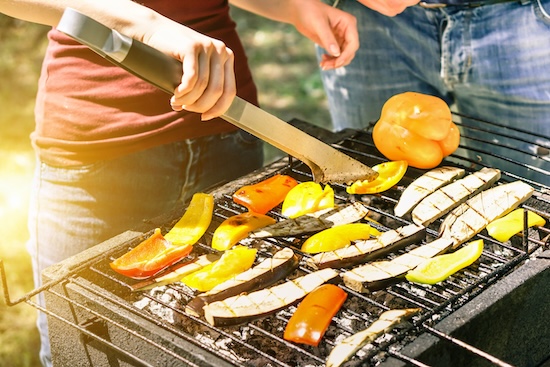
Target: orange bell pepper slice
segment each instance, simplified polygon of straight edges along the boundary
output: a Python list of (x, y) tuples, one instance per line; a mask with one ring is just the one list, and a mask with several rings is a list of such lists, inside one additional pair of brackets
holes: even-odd
[(268, 225), (276, 223), (275, 219), (266, 215), (252, 212), (247, 212), (229, 217), (220, 224), (213, 234), (212, 243), (212, 248), (222, 251), (229, 249), (239, 241), (246, 237), (251, 231)]
[(256, 256), (257, 250), (243, 246), (237, 246), (232, 249), (225, 251), (220, 259), (198, 271), (185, 276), (181, 281), (190, 287), (202, 292), (208, 291), (225, 281), (251, 268), (255, 260)]
[(283, 201), (281, 213), (290, 218), (295, 218), (302, 215), (324, 209), (334, 207), (334, 190), (327, 184), (323, 189), (320, 184), (312, 181), (306, 181), (294, 186), (288, 193)]
[(298, 306), (296, 310), (290, 319), (285, 329), (283, 338), (288, 341), (314, 346), (318, 346), (328, 327), (332, 319), (342, 306), (347, 297), (347, 293), (338, 286), (331, 284), (324, 284), (307, 295)]
[(379, 173), (378, 177), (372, 181), (363, 181), (359, 180), (346, 188), (346, 192), (350, 194), (373, 194), (382, 192), (388, 190), (399, 182), (406, 173), (408, 166), (408, 162), (404, 159), (399, 161), (392, 161), (379, 164), (372, 167), (375, 171)]
[(315, 253), (333, 251), (350, 245), (351, 241), (366, 239), (368, 239), (372, 236), (378, 236), (380, 232), (366, 223), (351, 223), (341, 225), (324, 230), (313, 235), (304, 242), (301, 248), (302, 251), (308, 253)]
[(110, 267), (115, 271), (126, 276), (137, 279), (144, 279), (157, 273), (188, 255), (192, 250), (194, 245), (203, 235), (210, 224), (213, 212), (213, 196), (209, 194), (199, 193), (193, 195), (189, 205), (181, 219), (176, 224), (164, 237), (161, 233), (159, 228), (155, 229), (153, 235), (142, 242), (137, 246), (111, 263)]
[(247, 185), (242, 187), (233, 194), (233, 199), (235, 203), (245, 206), (249, 210), (257, 213), (264, 214), (271, 210), (281, 203), (282, 203), (290, 189), (297, 185), (299, 183), (293, 178), (286, 175), (277, 174), (267, 179), (252, 185)]
[(395, 95), (387, 100), (382, 109), (380, 118), (375, 125), (372, 134), (376, 148), (389, 160), (406, 160), (410, 166), (423, 169), (433, 168), (440, 164), (443, 158), (454, 152), (458, 147), (460, 140), (460, 132), (452, 120), (450, 108), (443, 100), (437, 97), (413, 92), (407, 92)]

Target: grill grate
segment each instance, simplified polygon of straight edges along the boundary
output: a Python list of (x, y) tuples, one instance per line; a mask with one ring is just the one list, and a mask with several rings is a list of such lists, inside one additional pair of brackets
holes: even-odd
[[(531, 229), (513, 237), (509, 243), (501, 243), (481, 233), (478, 237), (486, 242), (485, 250), (479, 262), (434, 286), (423, 286), (399, 281), (382, 290), (366, 294), (358, 293), (341, 285), (348, 293), (348, 299), (333, 321), (319, 347), (295, 345), (282, 339), (284, 328), (296, 306), (289, 307), (272, 316), (234, 327), (217, 328), (183, 311), (185, 305), (193, 296), (192, 290), (177, 282), (145, 292), (131, 292), (131, 285), (137, 282), (110, 271), (108, 263), (138, 244), (152, 232), (133, 234), (125, 241), (116, 238), (100, 250), (68, 266), (60, 273), (56, 272), (43, 287), (15, 302), (9, 301), (3, 268), (1, 266), (6, 302), (13, 304), (24, 301), (49, 315), (51, 324), (58, 322), (62, 331), (68, 326), (80, 336), (80, 342), (86, 346), (86, 357), (91, 360), (98, 351), (107, 350), (106, 365), (114, 365), (113, 360), (140, 366), (162, 365), (217, 366), (323, 366), (330, 351), (341, 339), (363, 329), (377, 319), (381, 312), (392, 308), (418, 307), (423, 310), (420, 314), (360, 350), (352, 362), (365, 366), (375, 366), (393, 359), (412, 365), (423, 366), (423, 362), (403, 352), (403, 347), (425, 332), (471, 353), (470, 358), (480, 358), (500, 367), (508, 364), (435, 328), (437, 324), (547, 247), (550, 231), (547, 227)], [(236, 188), (265, 178), (275, 173), (289, 174), (301, 182), (313, 179), (306, 165), (288, 156), (239, 181), (222, 186), (215, 191), (216, 203), (211, 227), (193, 252), (197, 255), (214, 251), (209, 246), (214, 229), (227, 217), (243, 212), (244, 208), (234, 203), (231, 197)], [(343, 185), (333, 185), (337, 202), (363, 201), (379, 224), (379, 230), (390, 230), (411, 222), (395, 216), (391, 212), (404, 188), (424, 172), (410, 167), (400, 185), (378, 195), (364, 196), (348, 196)], [(370, 166), (384, 161), (374, 147), (370, 133), (366, 130), (352, 132), (334, 144), (336, 148)], [(298, 250), (304, 238), (250, 240), (249, 245), (258, 248), (260, 256), (268, 256), (284, 246), (290, 247), (306, 259), (309, 255)], [(550, 200), (547, 182), (534, 182), (537, 192), (522, 206), (550, 219)], [(473, 170), (481, 168), (479, 161), (460, 154), (460, 150), (447, 161)], [(44, 292), (48, 301), (48, 310), (31, 301), (32, 295)], [(438, 221), (427, 228), (427, 242), (437, 237)], [(293, 278), (312, 271), (302, 265), (289, 277)], [(56, 340), (66, 344), (64, 335), (52, 335), (54, 359)], [(276, 218), (282, 218), (279, 207), (269, 213)], [(390, 258), (414, 248), (416, 244), (388, 256)], [(503, 180), (515, 179), (515, 174), (504, 172)], [(519, 168), (530, 169), (527, 164), (517, 162)], [(171, 223), (166, 219), (162, 224), (168, 229)], [(57, 358), (72, 358), (60, 354)]]

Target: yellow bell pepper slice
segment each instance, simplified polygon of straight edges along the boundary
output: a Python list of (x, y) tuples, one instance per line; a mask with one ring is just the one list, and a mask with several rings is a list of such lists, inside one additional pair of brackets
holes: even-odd
[(288, 193), (283, 201), (281, 213), (290, 218), (295, 218), (302, 215), (324, 209), (334, 207), (334, 190), (327, 184), (323, 189), (320, 184), (312, 181), (306, 181), (294, 186)]
[(364, 223), (351, 223), (330, 228), (317, 233), (308, 238), (303, 244), (301, 248), (302, 251), (308, 253), (316, 253), (336, 250), (350, 245), (352, 241), (365, 239), (369, 239), (371, 236), (379, 234), (379, 232), (368, 224)]
[(201, 193), (196, 193), (193, 196), (188, 207), (182, 217), (164, 237), (167, 240), (177, 245), (182, 245), (186, 244), (193, 245), (203, 236), (210, 224), (212, 219), (214, 203), (214, 199), (211, 194)]
[(475, 240), (455, 252), (436, 256), (425, 261), (406, 274), (406, 279), (413, 283), (435, 284), (444, 280), (458, 271), (472, 264), (481, 256), (483, 249), (483, 240)]
[[(487, 225), (486, 228), (489, 235), (500, 242), (506, 242), (514, 235), (518, 233), (524, 229), (524, 209), (519, 208), (513, 211), (505, 216), (495, 220)], [(531, 211), (527, 211), (527, 227), (538, 226), (544, 226), (546, 223), (545, 219)]]
[(188, 286), (202, 292), (209, 291), (217, 285), (251, 268), (256, 257), (257, 250), (249, 248), (245, 246), (237, 246), (224, 252), (220, 259), (198, 271), (185, 276), (181, 281)]
[(379, 164), (372, 167), (373, 170), (379, 173), (378, 177), (374, 180), (370, 181), (364, 180), (365, 181), (358, 180), (346, 188), (346, 192), (350, 194), (373, 194), (382, 192), (388, 190), (399, 182), (405, 174), (409, 165), (406, 160), (400, 160), (398, 161), (390, 161)]
[(229, 217), (221, 223), (219, 227), (214, 232), (212, 240), (212, 248), (221, 251), (229, 249), (239, 241), (248, 236), (249, 232), (268, 225), (276, 223), (275, 219), (266, 215), (253, 212), (244, 213)]

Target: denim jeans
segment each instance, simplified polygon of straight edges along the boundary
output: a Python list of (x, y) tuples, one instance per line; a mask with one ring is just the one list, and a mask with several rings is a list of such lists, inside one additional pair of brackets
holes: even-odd
[[(108, 161), (101, 161), (88, 166), (69, 168), (54, 167), (38, 162), (34, 178), (29, 217), (30, 238), (27, 248), (32, 257), (35, 286), (40, 286), (40, 274), (42, 270), (118, 234), (136, 227), (144, 220), (154, 218), (175, 208), (181, 201), (185, 202), (195, 193), (224, 182), (237, 178), (263, 165), (263, 143), (245, 133), (232, 133), (207, 137), (164, 145)], [(40, 356), (44, 366), (52, 366), (45, 314), (39, 313), (38, 326), (42, 342)], [(39, 301), (43, 304), (43, 296)]]
[[(550, 0), (526, 0), (525, 5), (519, 2), (508, 2), (469, 8), (449, 7), (428, 9), (413, 5), (396, 17), (387, 17), (371, 10), (354, 0), (339, 0), (338, 7), (357, 16), (361, 46), (355, 58), (349, 66), (329, 71), (322, 71), (322, 78), (328, 98), (331, 116), (336, 131), (346, 128), (362, 129), (378, 120), (384, 102), (393, 95), (407, 91), (415, 91), (440, 97), (461, 114), (501, 124), (500, 131), (509, 125), (536, 135), (511, 130), (505, 133), (518, 138), (520, 142), (491, 134), (491, 124), (463, 120), (464, 124), (474, 125), (469, 133), (491, 143), (488, 155), (483, 163), (550, 185), (550, 70)], [(475, 155), (478, 148), (487, 150), (487, 143), (472, 139), (461, 139), (461, 147)], [(522, 160), (524, 165), (536, 167), (532, 169), (507, 164), (506, 159), (494, 158), (491, 154)], [(536, 158), (527, 157), (512, 150), (514, 146), (528, 152), (538, 154)], [(477, 128), (488, 129), (488, 133), (476, 133)], [(537, 169), (548, 172), (540, 175)], [(324, 50), (317, 49), (319, 56)]]

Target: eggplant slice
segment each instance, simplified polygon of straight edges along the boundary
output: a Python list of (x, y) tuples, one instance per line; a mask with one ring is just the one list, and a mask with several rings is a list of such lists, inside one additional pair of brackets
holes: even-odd
[(427, 259), (443, 253), (450, 249), (453, 244), (452, 240), (448, 238), (440, 238), (433, 241), (417, 247), (406, 253), (398, 256), (391, 260), (385, 260), (369, 263), (352, 269), (343, 273), (342, 278), (346, 286), (358, 292), (365, 293), (382, 289), (389, 285), (398, 281), (410, 270), (411, 270)]
[(239, 294), (252, 291), (270, 286), (288, 275), (297, 268), (300, 258), (291, 248), (284, 248), (273, 255), (273, 257), (267, 258), (254, 267), (220, 284), (207, 292), (200, 294), (188, 303), (184, 312), (197, 316), (204, 316), (203, 309), (205, 305), (216, 301), (220, 301)]
[(375, 239), (357, 241), (349, 246), (337, 250), (320, 253), (310, 258), (306, 262), (307, 265), (315, 269), (321, 269), (330, 267), (335, 268), (345, 268), (350, 267), (373, 260), (391, 252), (405, 247), (411, 244), (420, 242), (426, 238), (426, 231), (425, 227), (411, 224), (396, 229), (387, 231), (383, 233)]
[(467, 241), (483, 230), (490, 222), (507, 214), (516, 208), (533, 194), (534, 188), (527, 184), (521, 181), (515, 181), (510, 183), (499, 185), (478, 194), (453, 210), (443, 221), (440, 228), (440, 236), (452, 239), (454, 248)]
[(317, 232), (340, 225), (345, 224), (352, 223), (360, 220), (368, 214), (368, 210), (364, 205), (359, 202), (354, 203), (342, 206), (338, 206), (328, 210), (322, 210), (318, 212), (303, 215), (293, 219), (287, 219), (251, 232), (250, 237), (253, 238), (284, 237), (297, 236)]
[(227, 326), (241, 324), (263, 317), (270, 315), (291, 305), (299, 301), (316, 288), (324, 283), (337, 280), (339, 276), (338, 272), (332, 269), (323, 269), (269, 288), (265, 288), (248, 294), (242, 294), (208, 304), (203, 308), (206, 320), (213, 326)]
[(499, 169), (487, 168), (482, 169), (454, 182), (442, 187), (422, 200), (412, 211), (412, 219), (416, 224), (427, 226), (445, 215), (453, 209), (481, 191), (486, 189), (493, 185), (501, 176)]
[(407, 214), (423, 199), (441, 187), (450, 183), (454, 180), (465, 175), (465, 170), (461, 168), (446, 166), (435, 168), (427, 172), (412, 182), (402, 193), (399, 200), (394, 209), (394, 212), (396, 216), (402, 217)]

